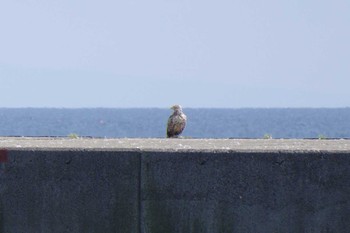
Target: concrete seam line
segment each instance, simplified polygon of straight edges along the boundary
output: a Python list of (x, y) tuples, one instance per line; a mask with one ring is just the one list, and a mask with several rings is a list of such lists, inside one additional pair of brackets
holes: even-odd
[(138, 210), (138, 229), (139, 233), (143, 232), (142, 231), (142, 195), (142, 166), (143, 156), (143, 152), (139, 152), (138, 155), (139, 159), (138, 174)]

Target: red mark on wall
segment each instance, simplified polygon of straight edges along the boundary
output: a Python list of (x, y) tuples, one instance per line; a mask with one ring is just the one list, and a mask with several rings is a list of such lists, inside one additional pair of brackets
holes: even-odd
[(7, 163), (8, 161), (8, 151), (5, 149), (0, 149), (0, 163)]

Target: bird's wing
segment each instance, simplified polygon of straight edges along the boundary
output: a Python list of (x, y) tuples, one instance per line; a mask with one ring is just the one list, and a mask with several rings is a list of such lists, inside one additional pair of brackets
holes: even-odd
[(169, 119), (168, 130), (168, 135), (170, 135), (172, 136), (181, 134), (185, 127), (186, 123), (186, 119), (180, 115), (174, 115)]
[(168, 120), (167, 129), (167, 136), (170, 137), (174, 136), (175, 135), (174, 130), (174, 125), (175, 125), (173, 121), (174, 120), (174, 116), (172, 115), (171, 115)]
[(174, 131), (176, 135), (181, 134), (184, 129), (186, 125), (186, 121), (181, 117), (179, 116), (177, 120), (174, 125)]

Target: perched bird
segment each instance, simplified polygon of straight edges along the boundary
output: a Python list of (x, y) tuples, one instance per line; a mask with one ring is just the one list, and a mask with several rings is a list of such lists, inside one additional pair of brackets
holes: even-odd
[(180, 135), (184, 129), (186, 125), (187, 118), (185, 114), (182, 111), (182, 107), (179, 105), (175, 105), (171, 107), (171, 109), (174, 110), (173, 114), (169, 117), (167, 127), (167, 137), (170, 138), (178, 137), (178, 135)]

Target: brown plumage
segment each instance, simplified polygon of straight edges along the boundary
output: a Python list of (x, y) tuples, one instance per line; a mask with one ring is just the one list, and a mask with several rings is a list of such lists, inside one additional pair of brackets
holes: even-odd
[(167, 137), (169, 138), (178, 137), (178, 135), (180, 135), (184, 129), (186, 125), (187, 118), (185, 114), (182, 111), (182, 107), (179, 105), (175, 105), (170, 108), (174, 110), (173, 114), (169, 117), (167, 127)]

